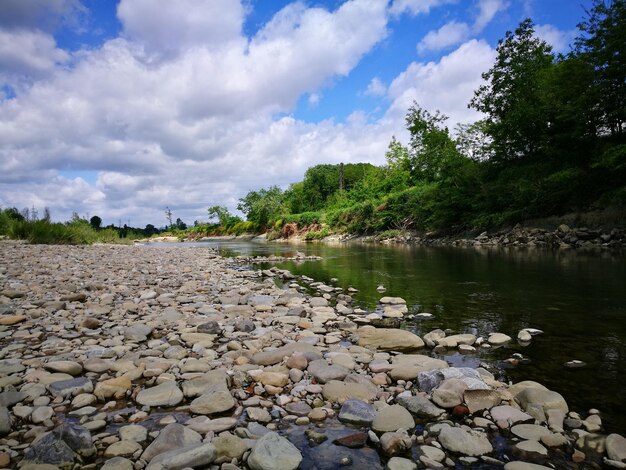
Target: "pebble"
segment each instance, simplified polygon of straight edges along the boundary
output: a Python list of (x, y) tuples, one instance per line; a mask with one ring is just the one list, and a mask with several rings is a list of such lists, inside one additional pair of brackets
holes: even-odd
[[(129, 246), (37, 246), (2, 241), (3, 264), (0, 268), (0, 289), (12, 295), (1, 297), (5, 313), (0, 319), (0, 435), (5, 436), (0, 454), (0, 468), (23, 466), (36, 437), (52, 429), (49, 439), (65, 452), (69, 467), (141, 470), (180, 466), (293, 470), (301, 464), (304, 456), (290, 441), (290, 431), (301, 425), (308, 445), (334, 449), (332, 465), (359, 465), (356, 456), (340, 453), (341, 447), (360, 448), (386, 455), (388, 469), (444, 468), (459, 465), (504, 465), (487, 455), (494, 451), (484, 431), (505, 440), (510, 426), (515, 455), (541, 455), (548, 461), (576, 440), (572, 461), (585, 462), (585, 452), (599, 452), (610, 467), (624, 461), (624, 437), (615, 433), (605, 438), (598, 410), (590, 410), (585, 420), (570, 412), (561, 394), (526, 380), (508, 387), (483, 370), (453, 367), (420, 351), (424, 348), (456, 349), (463, 354), (478, 354), (477, 345), (506, 345), (512, 337), (496, 332), (481, 342), (475, 334), (433, 330), (422, 337), (395, 327), (410, 310), (403, 298), (383, 297), (377, 314), (353, 307), (351, 297), (330, 286), (297, 277), (271, 267), (264, 274), (291, 280), (283, 285), (265, 281), (254, 272), (232, 267), (239, 261), (221, 258), (211, 249), (185, 252), (177, 248), (162, 247), (154, 250)], [(77, 434), (86, 443), (80, 456), (59, 437), (60, 431)], [(508, 462), (506, 470), (546, 468), (525, 462)], [(516, 334), (519, 341), (526, 342), (539, 331), (527, 327)], [(78, 431), (70, 431), (66, 424), (68, 416), (83, 423)], [(410, 317), (426, 324), (431, 315), (422, 313)], [(328, 429), (342, 430), (331, 446)], [(318, 297), (308, 296), (305, 283), (318, 291)], [(362, 326), (381, 320), (392, 327)], [(532, 423), (544, 419), (549, 427)]]

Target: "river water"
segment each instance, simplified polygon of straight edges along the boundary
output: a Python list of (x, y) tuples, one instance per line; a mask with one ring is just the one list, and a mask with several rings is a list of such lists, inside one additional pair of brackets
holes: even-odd
[[(285, 262), (275, 265), (298, 275), (305, 275), (324, 282), (346, 288), (352, 286), (360, 291), (353, 295), (355, 305), (374, 311), (382, 295), (399, 296), (405, 298), (411, 313), (427, 312), (434, 314), (431, 320), (406, 320), (402, 327), (422, 335), (436, 328), (449, 329), (457, 333), (472, 333), (485, 337), (491, 332), (501, 332), (515, 338), (521, 328), (537, 328), (545, 333), (534, 337), (527, 347), (514, 340), (507, 346), (466, 356), (453, 352), (442, 358), (455, 365), (477, 366), (482, 362), (498, 370), (502, 380), (535, 380), (562, 394), (572, 409), (586, 416), (588, 408), (599, 408), (607, 431), (625, 433), (626, 426), (626, 258), (623, 254), (607, 252), (552, 251), (532, 249), (486, 249), (441, 247), (391, 246), (353, 243), (339, 245), (315, 244), (295, 245), (231, 241), (180, 244), (180, 247), (217, 247), (224, 256), (281, 254), (288, 256), (298, 251), (323, 257), (317, 261)], [(586, 367), (566, 368), (563, 364), (571, 360), (585, 361)], [(516, 352), (526, 358), (515, 365), (507, 361)], [(383, 294), (376, 290), (381, 284), (387, 291)]]

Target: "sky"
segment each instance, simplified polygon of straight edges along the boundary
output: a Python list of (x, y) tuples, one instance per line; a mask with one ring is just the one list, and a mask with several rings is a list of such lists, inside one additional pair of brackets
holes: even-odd
[(165, 208), (188, 224), (208, 220), (207, 207), (223, 204), (235, 213), (238, 200), (250, 191), (276, 184), (284, 189), (303, 178), (306, 169), (317, 164), (369, 162), (378, 165), (385, 164), (385, 152), (393, 135), (407, 144), (404, 116), (414, 101), (431, 112), (438, 110), (449, 117), (448, 127), (481, 119), (467, 104), (482, 81), (481, 76), (494, 62), (498, 40), (528, 16), (535, 22), (537, 34), (559, 52), (566, 53), (592, 0), (321, 0), (317, 1), (239, 0), (0, 0), (0, 207), (36, 208), (40, 215), (47, 206), (54, 221), (67, 221), (74, 211), (86, 219), (98, 214), (104, 225), (165, 226)]

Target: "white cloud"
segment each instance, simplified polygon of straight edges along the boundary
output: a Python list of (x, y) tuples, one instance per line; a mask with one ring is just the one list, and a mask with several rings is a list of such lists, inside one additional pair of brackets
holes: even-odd
[(374, 77), (370, 82), (364, 94), (367, 95), (377, 97), (383, 96), (386, 94), (387, 90), (386, 86), (384, 85), (378, 77)]
[(508, 8), (508, 3), (503, 0), (479, 0), (478, 5), (478, 9), (475, 20), (472, 26), (465, 22), (451, 21), (447, 23), (437, 30), (431, 30), (426, 35), (417, 45), (417, 52), (422, 53), (430, 51), (439, 51), (462, 43), (468, 40), (473, 35), (479, 34), (493, 19), (498, 12)]
[(535, 26), (535, 32), (536, 36), (545, 41), (552, 46), (554, 52), (560, 53), (564, 53), (568, 51), (570, 46), (573, 42), (577, 34), (575, 30), (563, 31), (554, 26), (549, 24), (539, 25)]
[[(165, 2), (162, 8), (149, 8), (141, 15), (142, 2), (121, 2), (119, 9), (125, 36), (105, 42), (101, 48), (76, 52), (67, 68), (52, 65), (51, 75), (17, 91), (17, 97), (0, 103), (0, 201), (5, 205), (30, 205), (28, 194), (39, 194), (35, 205), (51, 207), (53, 218), (69, 218), (72, 210), (100, 215), (107, 224), (132, 213), (136, 224), (159, 223), (165, 204), (187, 222), (206, 216), (206, 206), (219, 203), (235, 209), (237, 199), (249, 190), (275, 183), (284, 185), (299, 180), (307, 167), (316, 163), (375, 159), (384, 154), (387, 137), (377, 134), (359, 138), (365, 124), (358, 121), (340, 125), (329, 122), (306, 124), (286, 117), (275, 122), (272, 117), (276, 112), (291, 112), (301, 95), (319, 96), (319, 88), (335, 77), (347, 75), (370, 49), (387, 35), (387, 0), (352, 0), (343, 3), (335, 12), (295, 5), (286, 7), (251, 39), (241, 35), (244, 8), (237, 4), (219, 18), (227, 23), (218, 26), (210, 14), (213, 4)], [(63, 170), (98, 172), (96, 187), (76, 183), (56, 175)], [(80, 188), (68, 195), (59, 191), (64, 181), (68, 188)], [(178, 37), (169, 37), (167, 31), (186, 32)], [(74, 195), (82, 192), (85, 197), (79, 202)], [(50, 61), (39, 68), (49, 70)], [(17, 72), (19, 63), (10, 66)]]
[(81, 4), (80, 0), (2, 0), (0, 3), (0, 27), (11, 29), (16, 28), (35, 28), (46, 32), (50, 32), (57, 28), (62, 24), (75, 28), (80, 26), (87, 13), (87, 9)]
[(55, 39), (50, 35), (39, 31), (32, 31), (24, 29), (11, 30), (7, 29), (0, 29), (0, 81), (14, 85), (20, 80), (27, 77), (40, 78), (50, 73), (56, 65), (67, 62), (70, 57), (68, 53), (56, 47)]
[[(311, 124), (289, 116), (275, 118), (277, 112), (290, 113), (302, 95), (314, 101), (326, 83), (351, 72), (360, 59), (387, 35), (387, 1), (352, 0), (332, 12), (297, 4), (286, 7), (252, 38), (243, 37), (235, 21), (220, 33), (191, 32), (164, 55), (158, 56), (158, 39), (153, 36), (156, 26), (172, 16), (172, 24), (181, 28), (190, 17), (164, 7), (161, 18), (147, 18), (145, 28), (130, 25), (139, 19), (126, 12), (124, 37), (105, 42), (101, 48), (77, 52), (66, 67), (54, 66), (45, 77), (17, 90), (17, 97), (0, 102), (0, 206), (49, 206), (54, 220), (67, 220), (73, 211), (102, 217), (105, 224), (131, 221), (131, 225), (165, 225), (165, 206), (187, 223), (207, 219), (206, 208), (214, 204), (226, 204), (232, 211), (245, 192), (272, 184), (284, 186), (301, 179), (306, 168), (319, 163), (384, 162), (384, 153), (392, 134), (402, 137), (405, 113), (414, 99), (431, 111), (438, 109), (450, 116), (451, 124), (476, 118), (476, 114), (465, 107), (480, 82), (480, 74), (492, 64), (495, 52), (483, 41), (469, 41), (437, 62), (412, 63), (386, 87), (378, 78), (369, 83), (368, 92), (386, 94), (393, 103), (379, 120), (357, 110), (342, 123), (327, 120)], [(91, 185), (81, 178), (61, 178), (59, 171), (96, 173), (96, 183)]]
[(228, 0), (121, 0), (117, 9), (118, 16), (123, 25), (125, 34), (145, 47), (147, 52), (158, 56), (181, 52), (187, 48), (195, 46), (208, 48), (221, 46), (228, 42), (240, 40), (240, 34), (245, 12), (244, 8), (240, 2)]
[(507, 8), (509, 4), (503, 0), (479, 0), (479, 11), (473, 26), (473, 30), (478, 33), (482, 31), (493, 19), (497, 13)]
[(318, 105), (320, 100), (320, 95), (317, 93), (311, 93), (308, 98), (308, 102), (311, 107), (314, 107)]
[(73, 211), (77, 211), (82, 215), (87, 208), (94, 209), (105, 209), (103, 203), (105, 196), (102, 192), (90, 185), (81, 178), (67, 179), (59, 176), (55, 176), (42, 181), (28, 181), (17, 186), (4, 183), (0, 183), (0, 207), (15, 207), (19, 209), (35, 207), (42, 216), (44, 206), (51, 208), (52, 216), (63, 214), (64, 220), (68, 220)]
[(453, 21), (446, 24), (436, 31), (431, 31), (418, 43), (417, 48), (418, 52), (423, 53), (429, 51), (437, 51), (460, 43), (467, 39), (470, 33), (470, 27), (465, 23)]
[(484, 41), (470, 40), (451, 53), (441, 58), (439, 62), (418, 63), (414, 62), (392, 82), (389, 88), (389, 96), (394, 100), (387, 113), (387, 117), (393, 119), (404, 115), (414, 100), (421, 106), (430, 111), (439, 110), (450, 118), (448, 123), (451, 128), (462, 122), (471, 122), (481, 117), (474, 110), (466, 108), (475, 91), (482, 83), (481, 74), (491, 67), (496, 55), (495, 51)]
[(399, 15), (406, 12), (415, 15), (423, 13), (428, 13), (432, 9), (444, 5), (457, 3), (458, 0), (393, 0), (393, 1), (390, 7), (390, 12), (395, 15)]

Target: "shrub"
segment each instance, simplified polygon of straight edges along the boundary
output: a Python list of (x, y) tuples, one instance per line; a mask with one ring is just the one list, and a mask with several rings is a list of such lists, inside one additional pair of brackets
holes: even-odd
[(298, 227), (302, 228), (309, 225), (318, 224), (322, 223), (323, 218), (323, 214), (320, 212), (303, 212), (305, 213), (287, 215), (284, 219), (284, 224), (291, 223), (295, 223)]
[(258, 233), (258, 225), (253, 222), (239, 222), (233, 226), (228, 229), (227, 233), (237, 235), (237, 236), (246, 233)]
[(305, 240), (307, 241), (320, 240), (329, 236), (331, 233), (327, 226), (321, 229), (322, 230), (312, 231), (308, 232), (305, 236)]
[(398, 236), (402, 233), (402, 231), (398, 229), (389, 229), (391, 230), (386, 230), (378, 234), (376, 237), (377, 240), (380, 241), (397, 237)]

